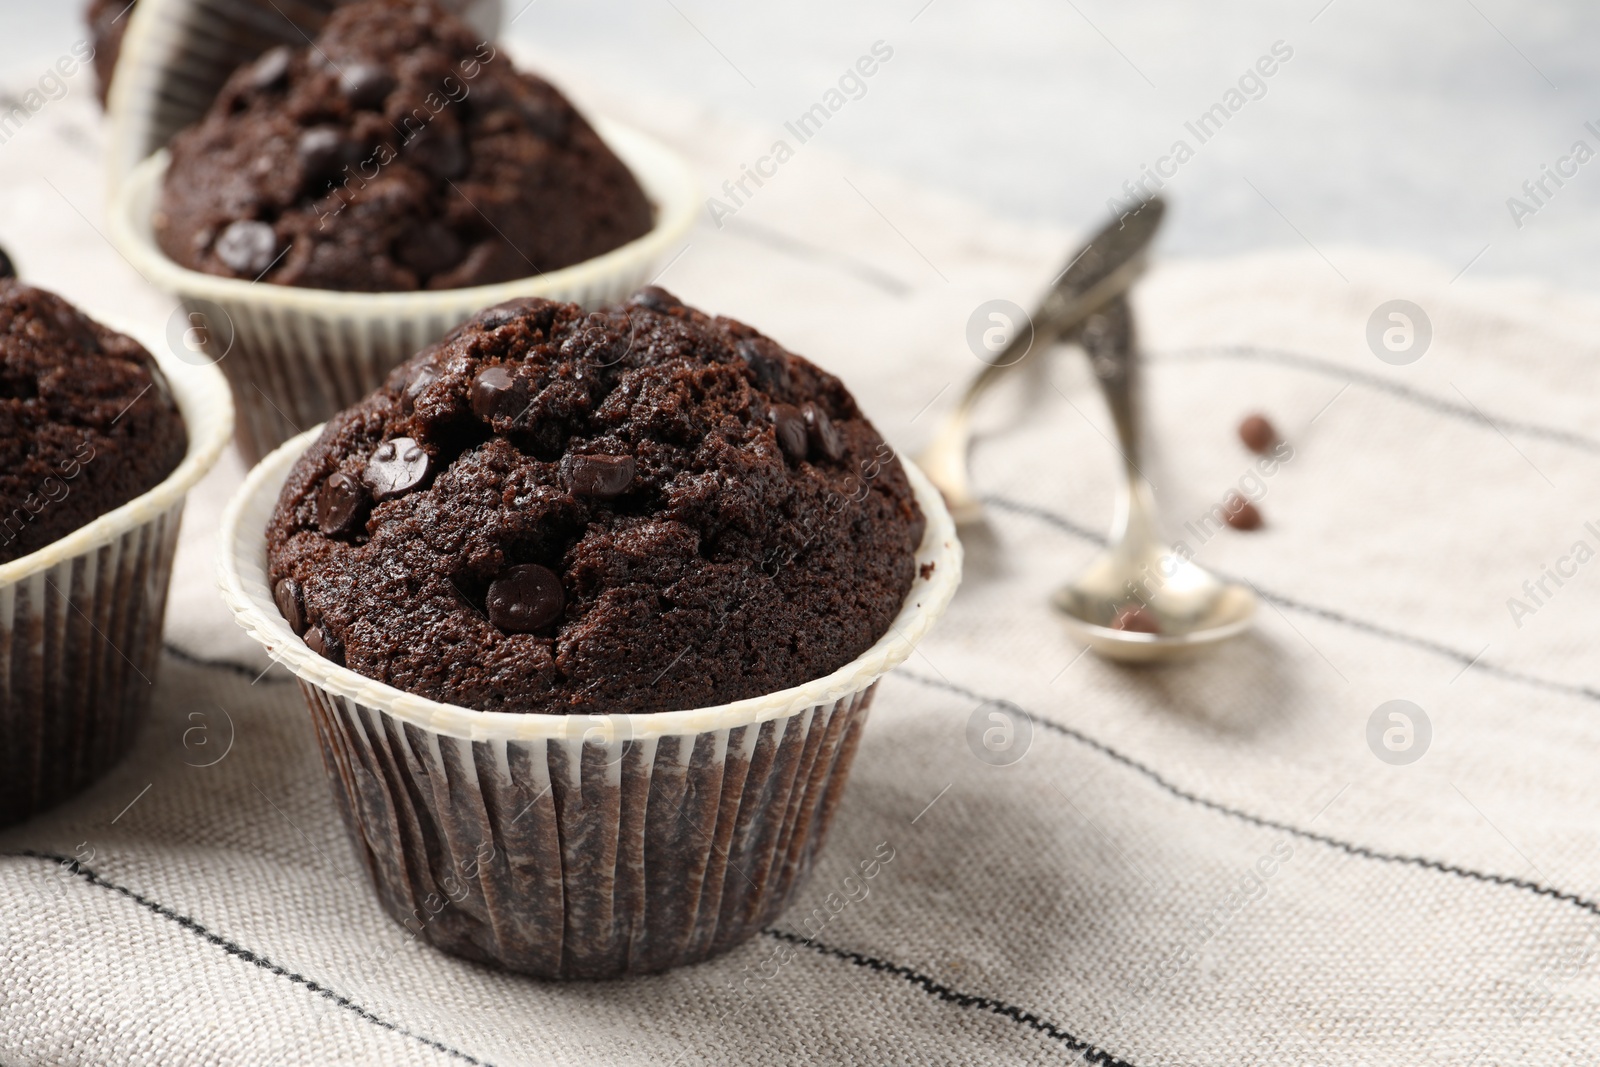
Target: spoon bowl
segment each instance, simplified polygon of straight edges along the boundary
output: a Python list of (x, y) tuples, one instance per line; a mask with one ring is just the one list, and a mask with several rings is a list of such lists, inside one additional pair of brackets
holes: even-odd
[[(1168, 551), (1152, 559), (1131, 558), (1114, 549), (1102, 554), (1076, 580), (1059, 590), (1052, 599), (1069, 633), (1104, 657), (1131, 662), (1151, 662), (1182, 658), (1248, 630), (1258, 603), (1256, 595), (1246, 586), (1224, 582), (1203, 568)], [(1146, 620), (1155, 622), (1158, 632), (1116, 628), (1116, 619), (1130, 608), (1138, 608)]]

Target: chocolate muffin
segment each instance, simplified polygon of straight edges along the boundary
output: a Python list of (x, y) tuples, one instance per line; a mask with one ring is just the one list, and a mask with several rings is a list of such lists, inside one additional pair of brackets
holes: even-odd
[(182, 266), (214, 275), (349, 292), (459, 288), (530, 276), (589, 259), (644, 235), (652, 226), (652, 208), (632, 174), (564, 97), (546, 81), (514, 70), (507, 58), (432, 0), (365, 0), (336, 9), (310, 48), (275, 48), (233, 74), (202, 121), (175, 136), (154, 232), (163, 251)]
[(838, 380), (739, 321), (702, 314), (652, 286), (621, 305), (586, 314), (576, 305), (526, 298), (488, 309), (396, 370), (382, 389), (332, 420), (290, 473), (267, 532), (269, 571), (279, 609), (312, 649), (367, 676), (436, 700), (485, 711), (604, 714), (689, 709), (760, 695), (826, 675), (864, 652), (888, 629), (913, 581), (924, 522), (902, 466)]
[(189, 444), (183, 421), (153, 357), (133, 339), (95, 323), (57, 295), (8, 279), (0, 279), (0, 564), (34, 552), (158, 485), (180, 464)]

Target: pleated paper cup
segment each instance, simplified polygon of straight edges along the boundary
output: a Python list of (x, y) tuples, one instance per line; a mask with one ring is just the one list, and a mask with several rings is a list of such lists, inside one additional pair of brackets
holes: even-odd
[(281, 617), (270, 590), (264, 531), (290, 469), (316, 436), (310, 431), (285, 444), (254, 469), (224, 515), (219, 573), (224, 598), (244, 628), (300, 680), (338, 808), (386, 911), (412, 934), (452, 954), (547, 978), (602, 978), (648, 973), (705, 959), (745, 940), (774, 919), (804, 883), (838, 806), (878, 679), (906, 658), (947, 606), (959, 581), (963, 553), (939, 494), (910, 462), (904, 464), (928, 524), (917, 562), (923, 566), (889, 632), (862, 655), (824, 678), (768, 695), (708, 708), (647, 714), (562, 715), (479, 712), (413, 695), (340, 667), (312, 652)]
[(0, 825), (13, 823), (65, 799), (97, 779), (127, 752), (148, 711), (159, 663), (167, 591), (186, 493), (214, 464), (233, 435), (233, 411), (226, 382), (213, 367), (184, 364), (120, 324), (107, 323), (145, 343), (167, 378), (186, 426), (189, 449), (177, 468), (159, 485), (44, 548), (0, 566)]
[(165, 149), (135, 167), (120, 189), (111, 211), (111, 240), (149, 281), (177, 296), (210, 334), (204, 350), (218, 361), (232, 386), (239, 414), (238, 445), (250, 464), (305, 428), (322, 422), (378, 389), (391, 369), (483, 308), (517, 297), (542, 297), (591, 307), (620, 300), (651, 279), (664, 254), (688, 232), (697, 209), (697, 183), (692, 169), (678, 154), (648, 136), (616, 123), (597, 119), (595, 129), (635, 176), (656, 210), (651, 232), (600, 256), (561, 269), (496, 284), (449, 290), (388, 293), (356, 293), (260, 284), (188, 270), (167, 257), (155, 241), (153, 219), (169, 159)]

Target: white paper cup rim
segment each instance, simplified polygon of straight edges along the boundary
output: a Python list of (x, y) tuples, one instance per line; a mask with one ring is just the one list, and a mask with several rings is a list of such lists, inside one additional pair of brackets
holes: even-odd
[(175, 505), (211, 469), (233, 437), (234, 408), (227, 381), (215, 366), (183, 363), (139, 329), (114, 319), (93, 316), (97, 322), (136, 339), (153, 355), (171, 389), (185, 425), (188, 442), (187, 452), (176, 468), (158, 485), (38, 550), (0, 566), (0, 587), (10, 586), (34, 574), (107, 545), (125, 533), (151, 521)]
[(647, 234), (600, 255), (563, 268), (493, 284), (454, 289), (370, 293), (263, 284), (191, 270), (169, 259), (154, 239), (152, 221), (161, 182), (171, 157), (164, 147), (136, 165), (114, 193), (109, 222), (111, 240), (136, 269), (157, 287), (191, 298), (314, 314), (326, 317), (450, 314), (465, 306), (483, 308), (514, 298), (577, 289), (657, 259), (691, 229), (698, 206), (698, 183), (692, 168), (680, 155), (657, 140), (629, 126), (600, 116), (589, 119), (603, 140), (632, 172), (654, 207), (654, 224)]
[(303, 682), (433, 732), (476, 741), (596, 740), (606, 742), (701, 734), (782, 718), (863, 690), (906, 659), (950, 603), (960, 579), (963, 553), (952, 521), (937, 490), (911, 461), (901, 460), (927, 524), (917, 555), (918, 572), (897, 616), (886, 633), (863, 654), (824, 677), (773, 693), (710, 707), (670, 712), (561, 714), (476, 711), (412, 694), (335, 664), (310, 650), (281, 617), (268, 586), (265, 527), (291, 468), (322, 430), (319, 426), (288, 441), (262, 460), (251, 472), (225, 510), (221, 524), (219, 579), (223, 598), (247, 633)]

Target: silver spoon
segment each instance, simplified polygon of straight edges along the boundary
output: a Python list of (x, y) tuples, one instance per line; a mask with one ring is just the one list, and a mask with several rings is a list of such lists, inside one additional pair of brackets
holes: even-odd
[(982, 502), (972, 490), (968, 470), (972, 413), (980, 396), (1028, 355), (1030, 343), (1042, 351), (1079, 328), (1090, 314), (1120, 294), (1125, 293), (1145, 268), (1145, 253), (1163, 218), (1166, 204), (1157, 197), (1098, 231), (1070, 260), (1031, 317), (1033, 329), (1016, 331), (1002, 350), (972, 379), (957, 405), (915, 461), (942, 494), (956, 524), (972, 523), (982, 518)]
[(1073, 582), (1059, 590), (1052, 599), (1073, 635), (1106, 657), (1131, 661), (1152, 661), (1178, 657), (1237, 635), (1248, 628), (1258, 601), (1249, 588), (1223, 581), (1177, 553), (1163, 540), (1151, 487), (1140, 466), (1142, 430), (1139, 363), (1132, 310), (1123, 293), (1087, 318), (1077, 337), (1085, 349), (1111, 413), (1122, 458), (1122, 472), (1107, 549)]

